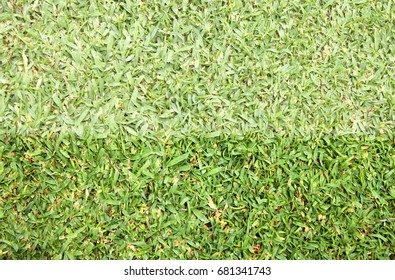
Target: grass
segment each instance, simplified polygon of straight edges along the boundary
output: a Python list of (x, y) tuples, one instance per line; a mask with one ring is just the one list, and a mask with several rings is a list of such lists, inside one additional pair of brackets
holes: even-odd
[(394, 68), (395, 14), (391, 1), (228, 1), (80, 1), (0, 1), (0, 255), (3, 259), (395, 259), (395, 156), (394, 133), (395, 121)]

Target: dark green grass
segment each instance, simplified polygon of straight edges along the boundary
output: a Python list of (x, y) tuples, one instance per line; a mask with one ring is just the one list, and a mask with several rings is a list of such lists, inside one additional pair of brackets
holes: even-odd
[(1, 141), (1, 151), (0, 250), (2, 259), (170, 259), (394, 259), (395, 229), (395, 176), (395, 149), (392, 140), (376, 137), (288, 138), (269, 139), (259, 135), (249, 135), (245, 137), (225, 136), (211, 138), (195, 137), (138, 141), (125, 140), (122, 135), (104, 140), (81, 140), (71, 134), (62, 140), (55, 135), (47, 139), (38, 136), (16, 137), (5, 135)]

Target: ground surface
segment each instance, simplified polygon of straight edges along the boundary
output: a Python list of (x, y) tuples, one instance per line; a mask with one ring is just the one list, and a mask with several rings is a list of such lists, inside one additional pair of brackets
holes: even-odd
[(395, 111), (395, 13), (392, 1), (181, 1), (47, 1), (0, 1), (0, 259), (315, 259), (395, 259), (395, 147), (394, 143)]

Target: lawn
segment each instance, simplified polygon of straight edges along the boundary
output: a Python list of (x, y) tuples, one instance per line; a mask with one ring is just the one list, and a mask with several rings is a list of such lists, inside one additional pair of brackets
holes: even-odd
[(0, 259), (395, 259), (395, 10), (392, 1), (347, 0), (343, 1), (124, 1), (0, 0)]

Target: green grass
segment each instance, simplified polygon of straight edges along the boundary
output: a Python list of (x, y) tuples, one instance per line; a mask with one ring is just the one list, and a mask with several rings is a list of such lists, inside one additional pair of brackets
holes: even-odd
[(0, 1), (0, 259), (395, 259), (395, 149), (393, 132), (395, 127), (395, 10), (391, 1), (184, 1), (177, 3), (169, 1), (15, 1)]

